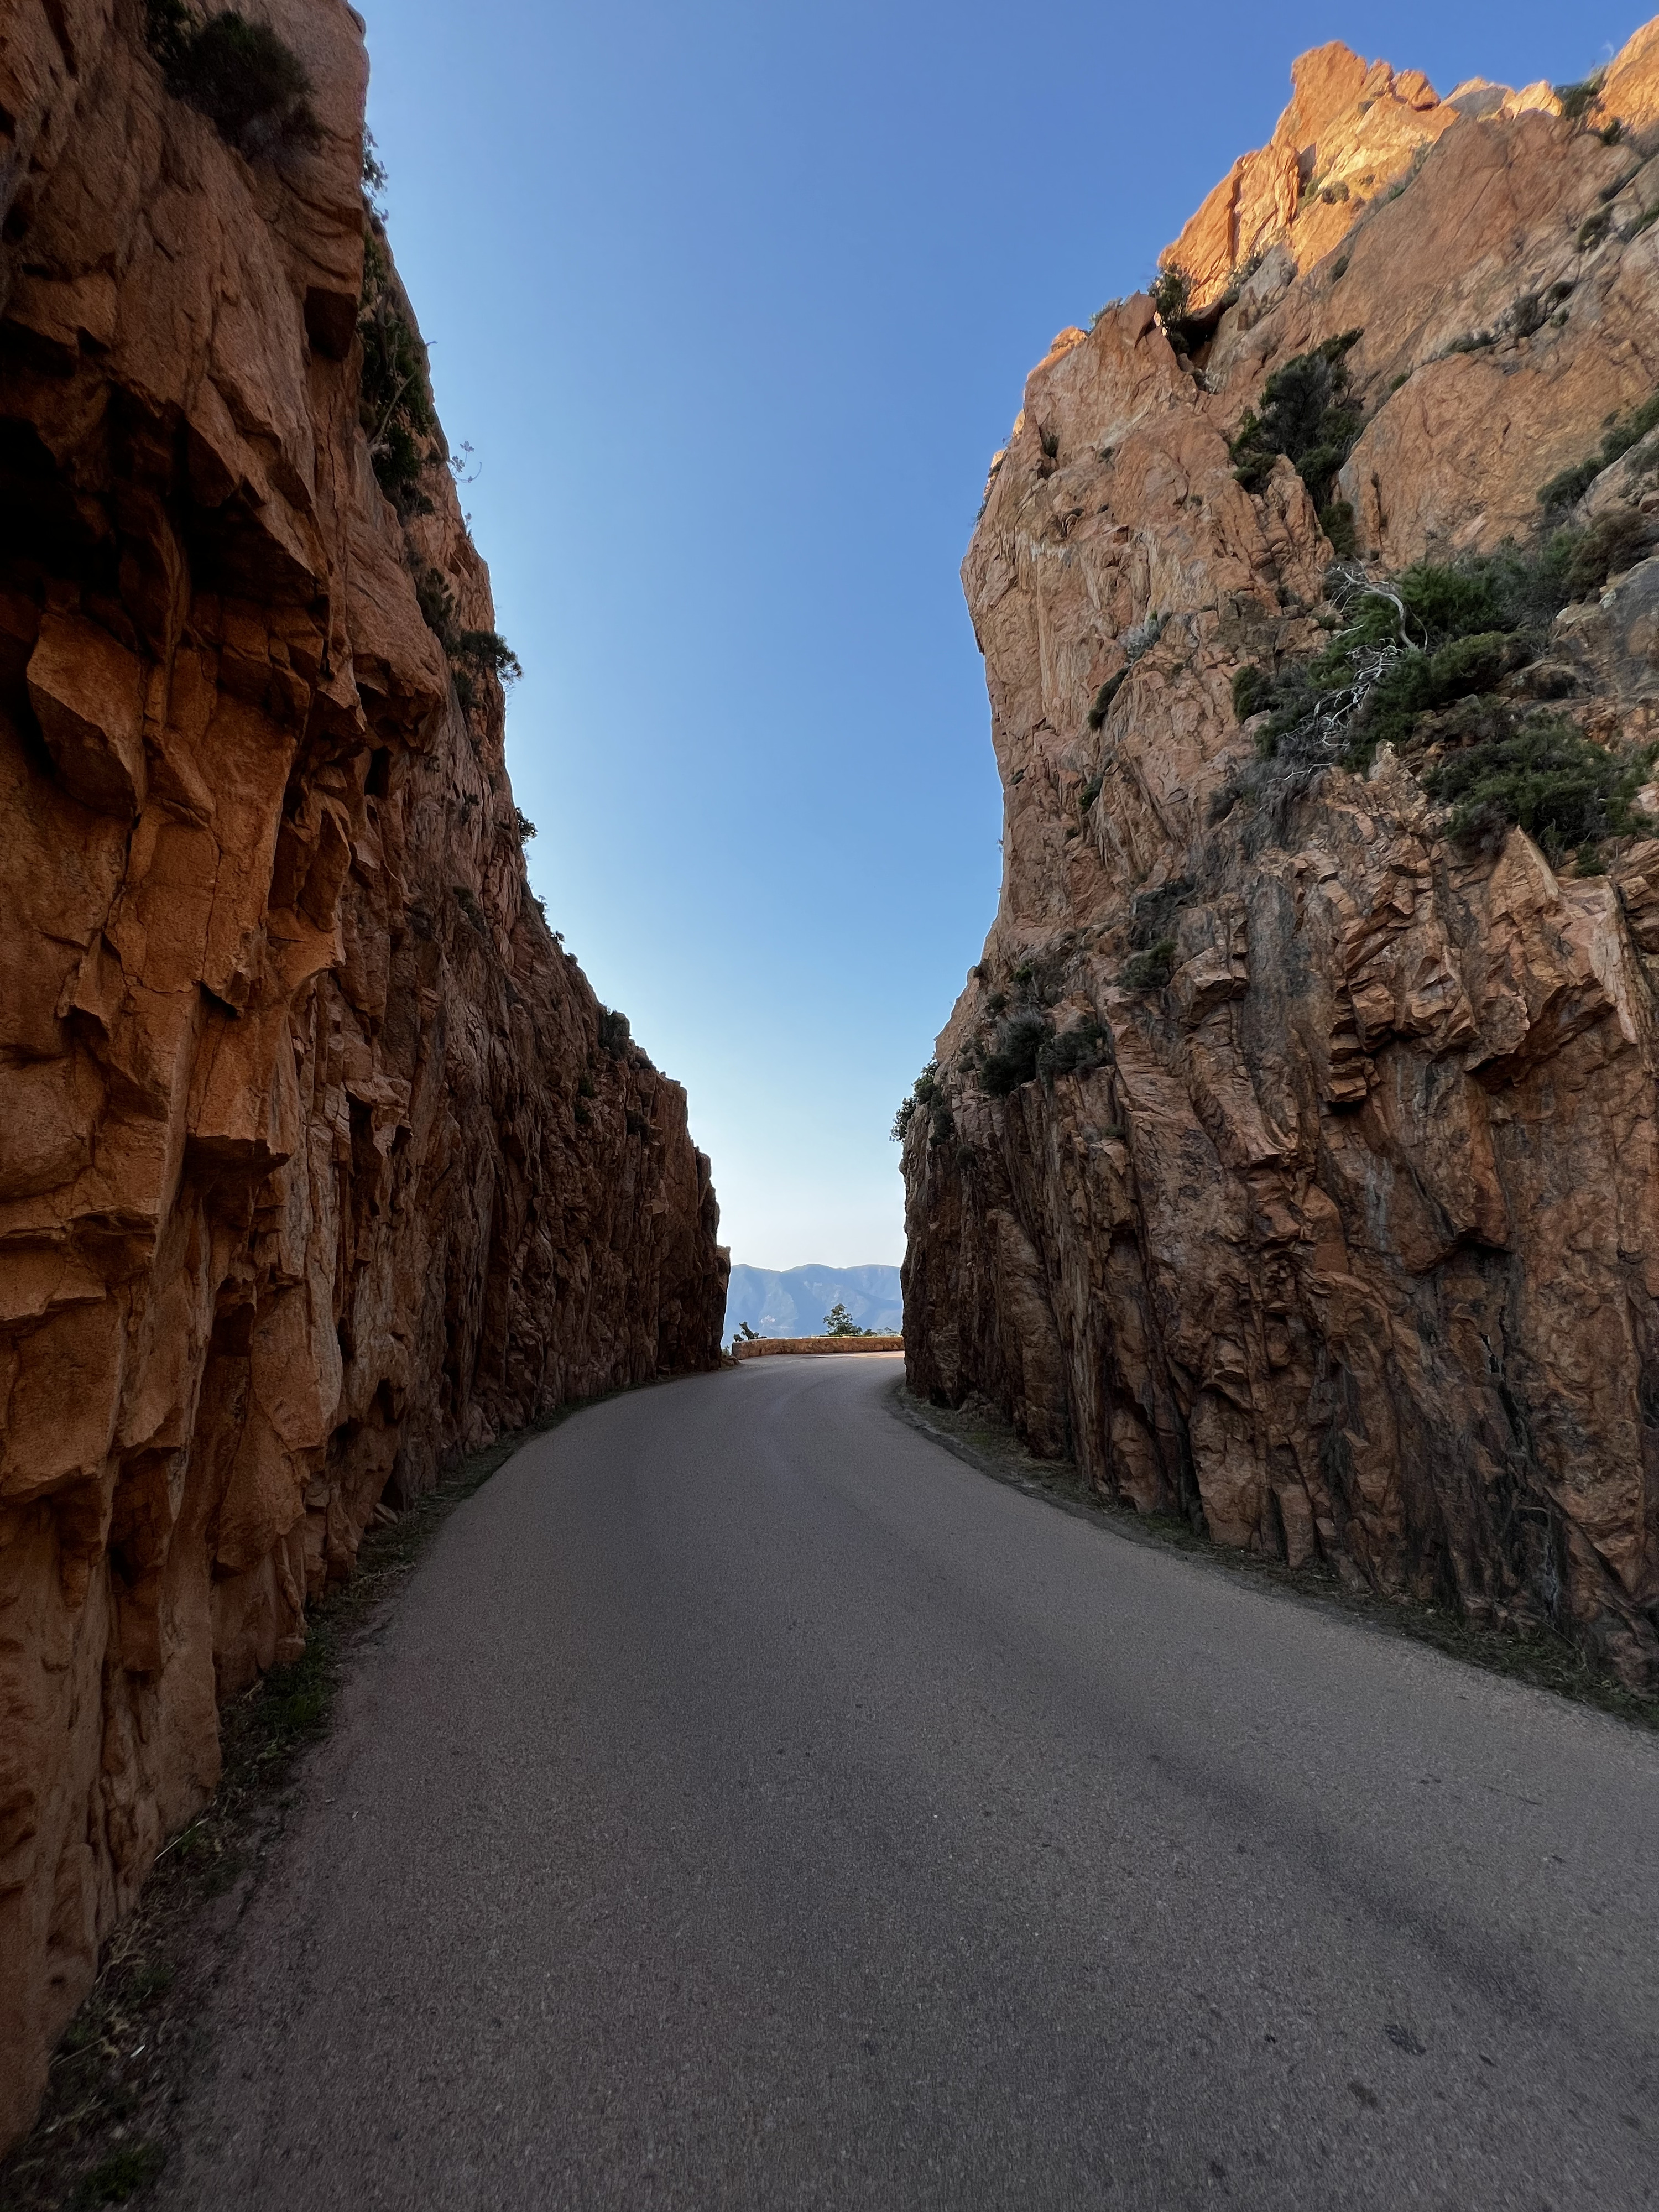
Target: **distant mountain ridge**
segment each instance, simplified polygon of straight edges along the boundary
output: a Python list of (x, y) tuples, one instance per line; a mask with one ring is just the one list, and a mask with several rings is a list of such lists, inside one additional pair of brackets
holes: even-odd
[(884, 1333), (898, 1332), (902, 1320), (899, 1267), (878, 1264), (839, 1268), (809, 1264), (781, 1272), (738, 1264), (732, 1267), (725, 1324), (728, 1338), (744, 1321), (758, 1334), (769, 1336), (802, 1336), (824, 1334), (824, 1316), (838, 1300), (861, 1327)]

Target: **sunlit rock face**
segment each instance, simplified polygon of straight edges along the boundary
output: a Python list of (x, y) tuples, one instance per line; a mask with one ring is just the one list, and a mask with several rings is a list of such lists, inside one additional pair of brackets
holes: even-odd
[(135, 6), (3, 7), (0, 98), (9, 127), (0, 252), (0, 2143), (27, 2122), (52, 2042), (90, 1982), (99, 1940), (133, 1896), (161, 1842), (215, 1786), (217, 1702), (302, 1646), (307, 1600), (350, 1570), (365, 1523), (432, 1485), (442, 1461), (568, 1399), (715, 1362), (726, 1290), (708, 1163), (688, 1139), (685, 1100), (605, 1014), (526, 892), (520, 827), (503, 764), (503, 692), (488, 664), (458, 672), (443, 639), (494, 631), (488, 575), (465, 530), (435, 426), (402, 519), (378, 483), (360, 403), (364, 59), (359, 21), (337, 0), (278, 0), (266, 12), (313, 78), (319, 143), (249, 160), (165, 86)]
[[(1649, 434), (1547, 520), (1540, 488), (1591, 455), (1659, 378), (1659, 41), (1650, 26), (1568, 114), (1548, 88), (1432, 88), (1333, 47), (1304, 58), (1273, 146), (1240, 162), (1166, 256), (1192, 280), (1170, 330), (1140, 296), (1062, 336), (1032, 374), (963, 570), (986, 669), (1005, 803), (1005, 870), (997, 919), (938, 1047), (939, 1076), (908, 1120), (904, 1335), (912, 1384), (952, 1403), (978, 1392), (1006, 1409), (1039, 1452), (1072, 1452), (1103, 1492), (1200, 1522), (1217, 1539), (1521, 1625), (1553, 1620), (1636, 1683), (1659, 1673), (1659, 1178), (1654, 1123), (1659, 839), (1635, 817), (1591, 860), (1512, 827), (1473, 838), (1435, 795), (1444, 764), (1480, 734), (1449, 714), (1346, 766), (1261, 769), (1246, 667), (1277, 681), (1341, 638), (1364, 584), (1516, 543), (1535, 558), (1558, 522), (1622, 549), (1483, 703), (1515, 719), (1543, 702), (1569, 734), (1627, 763), (1659, 729), (1659, 490)], [(1276, 370), (1356, 331), (1344, 354), (1355, 422), (1323, 513), (1285, 457), (1241, 483), (1233, 444)]]

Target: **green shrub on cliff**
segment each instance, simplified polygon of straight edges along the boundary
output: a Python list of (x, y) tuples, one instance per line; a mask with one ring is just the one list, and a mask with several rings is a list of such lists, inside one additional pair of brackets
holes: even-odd
[(312, 82), (301, 60), (269, 25), (230, 9), (200, 18), (182, 0), (148, 0), (146, 40), (162, 68), (168, 91), (206, 116), (224, 140), (250, 160), (318, 147), (323, 134), (311, 103)]
[(1236, 720), (1242, 724), (1272, 704), (1273, 685), (1272, 677), (1257, 664), (1246, 664), (1235, 672), (1231, 685), (1231, 701)]
[(384, 198), (389, 182), (389, 173), (379, 155), (376, 142), (371, 131), (364, 127), (361, 161), (361, 180), (364, 198), (372, 215), (384, 225), (386, 214)]
[(1450, 754), (1425, 777), (1425, 787), (1436, 799), (1453, 805), (1447, 832), (1460, 843), (1491, 849), (1500, 844), (1510, 825), (1519, 825), (1556, 864), (1573, 848), (1593, 849), (1601, 838), (1652, 826), (1633, 805), (1635, 794), (1645, 779), (1656, 748), (1650, 745), (1620, 756), (1594, 744), (1565, 718), (1535, 713), (1476, 744)]
[(1191, 878), (1183, 875), (1134, 894), (1131, 902), (1131, 918), (1128, 933), (1130, 946), (1134, 951), (1144, 951), (1170, 939), (1176, 915), (1194, 896), (1194, 885)]
[(412, 511), (420, 476), (429, 459), (429, 442), (436, 426), (423, 349), (404, 309), (383, 246), (372, 229), (365, 240), (363, 284), (357, 328), (362, 350), (359, 416), (368, 439), (371, 462), (381, 487), (403, 511)]
[(1150, 289), (1151, 301), (1172, 348), (1177, 354), (1187, 354), (1194, 350), (1195, 340), (1201, 342), (1201, 334), (1194, 329), (1188, 310), (1192, 282), (1187, 271), (1172, 264), (1158, 270)]
[(1088, 712), (1087, 723), (1090, 730), (1097, 730), (1103, 725), (1112, 703), (1127, 675), (1127, 666), (1100, 685)]
[(1159, 269), (1150, 289), (1152, 303), (1160, 319), (1167, 325), (1177, 323), (1186, 316), (1191, 281), (1187, 272), (1177, 264), (1172, 264)]
[(1049, 1079), (1070, 1073), (1085, 1073), (1100, 1065), (1105, 1056), (1109, 1036), (1098, 1021), (1088, 1020), (1056, 1036), (1038, 1051), (1038, 1074)]
[(459, 633), (451, 656), (469, 665), (477, 672), (494, 674), (506, 685), (522, 677), (522, 667), (517, 657), (497, 632), (469, 629)]
[(1051, 1034), (1048, 1017), (1034, 1010), (1023, 1010), (1013, 1014), (1000, 1025), (994, 1047), (983, 1059), (979, 1068), (981, 1086), (988, 1097), (1003, 1097), (1036, 1078), (1038, 1071), (1038, 1053)]
[(1272, 673), (1254, 666), (1235, 675), (1232, 698), (1242, 720), (1267, 709), (1272, 717), (1258, 737), (1259, 767), (1236, 778), (1218, 811), (1247, 793), (1267, 797), (1279, 815), (1323, 766), (1363, 769), (1385, 742), (1417, 769), (1430, 795), (1452, 809), (1447, 834), (1470, 848), (1493, 847), (1512, 824), (1524, 828), (1557, 864), (1575, 847), (1587, 872), (1599, 839), (1647, 826), (1633, 805), (1654, 749), (1613, 751), (1586, 738), (1571, 722), (1535, 703), (1571, 681), (1567, 672), (1549, 672), (1557, 689), (1528, 696), (1514, 680), (1536, 659), (1556, 611), (1646, 550), (1649, 526), (1629, 510), (1617, 511), (1586, 531), (1559, 531), (1532, 553), (1510, 545), (1454, 563), (1419, 562), (1389, 581), (1349, 574), (1336, 589), (1343, 624), (1321, 653)]
[(1108, 1034), (1097, 1020), (1089, 1019), (1056, 1035), (1048, 1017), (1033, 1007), (1018, 1011), (999, 1026), (994, 1048), (983, 1056), (978, 1071), (981, 1090), (991, 1097), (1005, 1097), (1032, 1080), (1049, 1082), (1060, 1075), (1086, 1073), (1100, 1064), (1107, 1051)]
[(1605, 70), (1601, 68), (1580, 82), (1553, 87), (1556, 96), (1559, 101), (1563, 116), (1569, 120), (1582, 121), (1596, 102), (1605, 77)]
[(916, 1079), (910, 1094), (902, 1101), (896, 1112), (890, 1133), (893, 1140), (902, 1142), (916, 1110), (932, 1103), (936, 1092), (937, 1060), (930, 1060)]
[(1138, 992), (1161, 989), (1170, 981), (1176, 963), (1176, 943), (1174, 939), (1166, 937), (1133, 956), (1121, 972), (1120, 980), (1125, 988)]
[(440, 569), (429, 565), (414, 574), (415, 590), (422, 617), (446, 652), (459, 700), (465, 708), (474, 705), (477, 696), (476, 679), (486, 674), (494, 675), (505, 687), (519, 678), (524, 672), (517, 657), (496, 631), (460, 629), (457, 617), (453, 592)]
[(1617, 508), (1600, 516), (1581, 533), (1563, 533), (1560, 550), (1563, 583), (1567, 599), (1586, 599), (1600, 592), (1609, 576), (1632, 566), (1652, 550), (1654, 531), (1644, 517), (1630, 508)]
[(1550, 479), (1538, 492), (1538, 500), (1547, 511), (1563, 509), (1577, 503), (1601, 473), (1620, 459), (1659, 424), (1659, 391), (1610, 426), (1596, 452)]
[(1552, 617), (1597, 562), (1613, 556), (1614, 537), (1589, 548), (1583, 533), (1559, 533), (1533, 555), (1510, 546), (1454, 564), (1419, 562), (1391, 580), (1373, 580), (1350, 571), (1334, 586), (1341, 624), (1322, 652), (1271, 673), (1257, 665), (1240, 669), (1233, 678), (1233, 704), (1241, 720), (1267, 709), (1272, 718), (1257, 738), (1261, 757), (1304, 768), (1339, 764), (1361, 769), (1385, 742), (1408, 751), (1425, 715), (1492, 690), (1503, 678), (1534, 659)]
[(1364, 418), (1349, 399), (1349, 374), (1346, 357), (1363, 333), (1354, 328), (1289, 361), (1266, 380), (1258, 409), (1248, 412), (1230, 447), (1237, 480), (1253, 494), (1264, 489), (1276, 459), (1282, 454), (1294, 465), (1339, 555), (1352, 550), (1353, 517), (1347, 502), (1333, 502), (1334, 481), (1358, 437)]
[(416, 598), (423, 618), (448, 654), (453, 652), (459, 640), (453, 591), (440, 569), (429, 565), (414, 576)]

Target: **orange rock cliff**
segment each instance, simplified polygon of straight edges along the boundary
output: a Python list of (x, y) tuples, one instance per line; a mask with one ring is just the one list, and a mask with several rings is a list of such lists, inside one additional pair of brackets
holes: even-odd
[[(362, 23), (340, 0), (267, 0), (268, 20), (313, 80), (312, 112), (289, 137), (218, 126), (168, 84), (140, 0), (0, 0), (0, 2145), (28, 2122), (52, 2042), (90, 1983), (100, 1938), (133, 1897), (161, 1842), (215, 1787), (217, 1702), (303, 1645), (307, 1601), (349, 1570), (367, 1522), (432, 1486), (442, 1461), (567, 1401), (717, 1360), (726, 1274), (708, 1163), (688, 1138), (685, 1101), (605, 1010), (531, 898), (503, 752), (503, 698), (487, 572), (468, 538), (424, 389), (422, 348), (362, 190)], [(381, 363), (386, 407), (366, 402), (366, 344)]]
[(991, 933), (906, 1115), (905, 1347), (912, 1385), (951, 1403), (977, 1393), (1006, 1410), (1039, 1453), (1072, 1453), (1099, 1490), (1147, 1511), (1181, 1512), (1215, 1538), (1522, 1628), (1553, 1622), (1636, 1685), (1659, 1678), (1659, 791), (1650, 780), (1659, 720), (1659, 35), (1654, 24), (1582, 88), (1432, 87), (1332, 46), (1304, 58), (1271, 145), (1238, 161), (1165, 255), (1159, 286), (1063, 333), (1031, 374), (962, 572), (985, 664), (1005, 804), (1005, 878)]

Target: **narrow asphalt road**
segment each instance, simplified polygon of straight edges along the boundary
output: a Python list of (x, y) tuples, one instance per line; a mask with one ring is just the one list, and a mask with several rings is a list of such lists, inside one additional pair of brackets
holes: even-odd
[(216, 2002), (205, 2068), (161, 2199), (198, 2212), (518, 2212), (518, 2208), (1064, 2207), (1605, 2212), (1659, 2203), (1659, 1746), (1635, 1731), (1103, 1529), (982, 1477), (893, 1418), (894, 1357), (774, 1359), (609, 1401), (527, 1448), (453, 1517), (347, 1695), (343, 1722), (309, 1767), (299, 1826), (249, 1909)]

